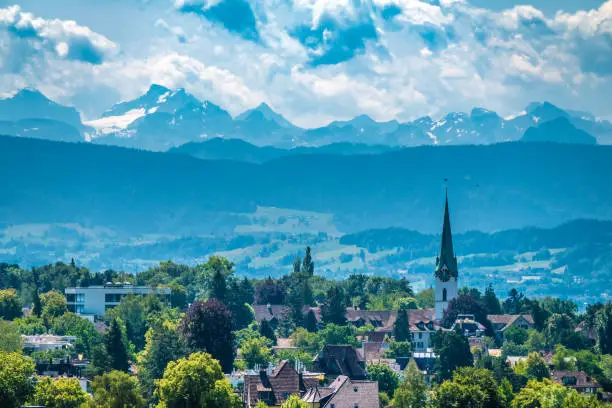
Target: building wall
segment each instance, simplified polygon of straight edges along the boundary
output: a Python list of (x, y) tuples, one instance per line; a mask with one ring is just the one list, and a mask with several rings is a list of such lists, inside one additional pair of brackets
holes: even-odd
[[(436, 277), (435, 280), (434, 290), (435, 310), (435, 320), (439, 322), (442, 320), (444, 312), (448, 306), (448, 304), (451, 300), (456, 298), (458, 295), (458, 283), (456, 278), (451, 278), (448, 282), (443, 282)], [(444, 289), (446, 289), (446, 301), (443, 300)]]
[(412, 339), (411, 339), (414, 352), (426, 352), (428, 347), (430, 347), (431, 333), (433, 332), (427, 331), (422, 331), (418, 330), (412, 331), (411, 329), (411, 335)]
[(141, 295), (145, 296), (151, 293), (156, 293), (160, 295), (169, 296), (171, 292), (169, 288), (156, 288), (137, 286), (97, 286), (78, 288), (66, 288), (65, 293), (68, 299), (67, 303), (69, 310), (79, 314), (103, 316), (107, 310), (119, 304), (122, 297), (129, 295), (127, 294)]

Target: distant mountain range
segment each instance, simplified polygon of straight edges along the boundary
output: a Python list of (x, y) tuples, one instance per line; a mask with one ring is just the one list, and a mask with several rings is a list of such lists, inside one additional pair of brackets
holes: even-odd
[(612, 190), (605, 187), (611, 184), (612, 146), (569, 145), (553, 143), (506, 143), (483, 146), (425, 146), (366, 154), (291, 154), (258, 164), (242, 161), (202, 160), (180, 154), (162, 153), (83, 143), (66, 143), (0, 136), (0, 161), (3, 167), (0, 178), (0, 225), (69, 222), (151, 233), (171, 231), (175, 234), (231, 232), (261, 206), (331, 214), (339, 231), (346, 233), (373, 228), (402, 227), (428, 233), (439, 231), (443, 178), (450, 178), (454, 226), (458, 231), (472, 230), (491, 231), (532, 226), (550, 227), (578, 218), (612, 219)]
[(400, 123), (396, 121), (378, 122), (365, 115), (346, 121), (337, 121), (316, 129), (304, 129), (294, 125), (267, 105), (262, 104), (233, 118), (226, 110), (208, 101), (201, 101), (183, 89), (173, 90), (153, 84), (145, 94), (135, 99), (114, 105), (99, 118), (83, 123), (77, 110), (60, 105), (50, 100), (38, 91), (25, 89), (11, 97), (0, 101), (0, 134), (60, 141), (74, 141), (85, 140), (97, 144), (115, 145), (158, 151), (163, 151), (189, 143), (216, 138), (241, 139), (258, 146), (273, 146), (286, 149), (303, 146), (319, 146), (341, 143), (394, 146), (489, 144), (520, 140), (529, 129), (560, 118), (567, 119), (558, 127), (540, 129), (537, 141), (567, 142), (566, 134), (575, 128), (587, 134), (580, 138), (568, 139), (573, 143), (591, 143), (591, 135), (601, 144), (612, 144), (612, 123), (598, 120), (588, 113), (563, 110), (547, 102), (530, 104), (522, 113), (504, 119), (496, 113), (482, 108), (473, 109), (470, 113), (451, 113), (438, 120), (426, 117), (407, 123)]

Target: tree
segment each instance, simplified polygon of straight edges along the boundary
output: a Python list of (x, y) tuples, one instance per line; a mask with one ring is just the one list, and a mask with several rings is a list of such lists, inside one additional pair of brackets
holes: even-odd
[(8, 408), (20, 408), (24, 403), (33, 390), (31, 378), (35, 371), (35, 367), (34, 363), (31, 359), (20, 354), (20, 353), (0, 351), (0, 406)]
[(516, 326), (512, 326), (504, 331), (504, 341), (511, 341), (518, 345), (522, 345), (526, 343), (529, 337), (529, 333), (526, 329)]
[(65, 296), (59, 292), (52, 290), (41, 295), (41, 299), (42, 309), (41, 316), (47, 327), (51, 327), (53, 319), (62, 315), (68, 311)]
[(144, 408), (146, 404), (140, 393), (137, 378), (121, 371), (112, 371), (94, 378), (91, 384), (93, 395), (93, 399), (89, 405), (93, 408), (123, 408), (127, 407)]
[(47, 377), (42, 377), (36, 385), (33, 400), (35, 404), (44, 406), (48, 408), (79, 408), (89, 400), (88, 394), (81, 389), (79, 382), (76, 378), (58, 378), (54, 379)]
[(267, 319), (264, 319), (260, 324), (259, 331), (260, 335), (270, 340), (275, 345), (277, 340), (275, 335), (274, 330), (271, 325)]
[(225, 302), (226, 295), (227, 291), (226, 282), (226, 277), (223, 271), (219, 269), (215, 269), (212, 279), (210, 293), (210, 298), (216, 299), (221, 302)]
[(408, 365), (405, 371), (405, 376), (404, 380), (395, 391), (393, 395), (392, 406), (394, 408), (426, 408), (428, 405), (427, 386), (424, 379), (415, 362), (411, 361)]
[(314, 263), (312, 259), (311, 252), (311, 248), (307, 245), (304, 259), (303, 257), (301, 272), (308, 277), (310, 277), (314, 276)]
[(356, 338), (355, 329), (352, 325), (347, 325), (341, 326), (331, 323), (327, 325), (326, 324), (325, 328), (318, 333), (319, 337), (321, 343), (320, 346), (330, 344), (347, 344), (351, 345), (358, 346), (358, 343)]
[(595, 324), (597, 343), (598, 348), (602, 354), (612, 354), (612, 303), (608, 302), (596, 313)]
[(485, 291), (483, 298), (482, 296), (482, 301), (488, 314), (501, 314), (502, 312), (501, 306), (492, 286), (492, 284), (489, 284)]
[(506, 314), (521, 314), (522, 304), (525, 297), (524, 297), (523, 293), (519, 292), (514, 288), (509, 291), (508, 296), (503, 303), (503, 312)]
[[(106, 316), (108, 321), (115, 319), (120, 319), (125, 325), (127, 338), (135, 347), (137, 351), (142, 350), (145, 342), (145, 334), (148, 328), (147, 319), (151, 312), (147, 306), (147, 298), (140, 296), (130, 294), (122, 298), (120, 304), (106, 312)], [(150, 295), (150, 299), (157, 299), (156, 295)]]
[(33, 300), (32, 305), (32, 315), (36, 316), (37, 317), (41, 317), (42, 311), (42, 305), (38, 288), (37, 286), (34, 291), (32, 296)]
[(311, 308), (306, 315), (305, 319), (304, 326), (309, 332), (317, 332), (318, 330), (318, 324), (317, 319), (315, 313)]
[(433, 308), (435, 305), (433, 288), (429, 288), (421, 291), (417, 293), (415, 297), (417, 300), (421, 308)]
[(545, 348), (545, 339), (543, 334), (531, 328), (528, 332), (528, 338), (525, 344), (529, 351), (539, 351)]
[(0, 290), (0, 319), (8, 320), (12, 320), (18, 317), (22, 316), (22, 311), (23, 303), (17, 294), (15, 289), (10, 288), (5, 290)]
[(281, 406), (281, 408), (309, 408), (308, 404), (300, 399), (299, 396), (295, 395), (291, 395)]
[(399, 311), (396, 319), (394, 325), (393, 333), (396, 341), (402, 342), (411, 340), (411, 336), (409, 324), (409, 320), (408, 311), (404, 309)]
[(178, 360), (186, 355), (186, 349), (182, 339), (175, 323), (166, 320), (154, 325), (147, 331), (145, 348), (138, 356), (138, 376), (144, 394), (148, 400), (153, 396), (155, 380), (162, 378), (165, 369), (170, 361)]
[(460, 367), (469, 366), (473, 366), (473, 359), (467, 338), (455, 331), (444, 332), (439, 330), (433, 337), (433, 344), (435, 353), (439, 356), (436, 362), (436, 373), (438, 380), (443, 380), (450, 379), (454, 370)]
[[(540, 381), (530, 380), (527, 384), (514, 398), (511, 405), (512, 408), (531, 408), (535, 407), (558, 408), (564, 408), (563, 402), (570, 391), (566, 388), (547, 379)], [(573, 408), (576, 406), (573, 405), (566, 408)]]
[(333, 323), (338, 325), (342, 325), (346, 323), (346, 307), (344, 301), (344, 294), (342, 289), (338, 286), (332, 286), (328, 291), (325, 299), (321, 307), (321, 318), (324, 323)]
[[(492, 373), (487, 369), (468, 367), (463, 367), (456, 370), (453, 374), (452, 384), (456, 386), (461, 394), (463, 390), (467, 390), (468, 394), (472, 394), (474, 398), (470, 400), (470, 396), (462, 396), (463, 406), (468, 407), (497, 408), (501, 405), (499, 400), (498, 385), (495, 380)], [(449, 402), (440, 405), (440, 407), (454, 407), (452, 400), (443, 397), (441, 390), (436, 397), (439, 400), (443, 400)], [(453, 387), (447, 387), (445, 391), (453, 390)], [(454, 391), (448, 395), (451, 396), (456, 392)]]
[(374, 363), (367, 366), (368, 379), (378, 382), (379, 391), (383, 392), (392, 396), (399, 384), (399, 378), (397, 374), (386, 364), (382, 363)]
[(285, 298), (287, 294), (287, 290), (283, 284), (269, 277), (266, 279), (255, 288), (255, 303), (261, 305), (269, 304), (276, 305), (285, 303)]
[(555, 345), (560, 344), (567, 345), (570, 339), (574, 336), (575, 330), (575, 325), (570, 316), (563, 314), (552, 314), (549, 319), (544, 330), (544, 334), (547, 344), (550, 348), (554, 348)]
[(393, 358), (404, 357), (412, 357), (412, 341), (398, 341), (394, 340), (389, 343), (389, 348), (388, 352), (389, 357)]
[(193, 351), (204, 351), (210, 353), (213, 357), (219, 361), (224, 372), (231, 372), (234, 358), (233, 344), (234, 336), (232, 330), (232, 323), (231, 314), (227, 307), (218, 301), (213, 299), (205, 302), (197, 301), (191, 304), (183, 318), (180, 328), (186, 344), (189, 349)]
[(74, 352), (85, 354), (88, 358), (92, 358), (94, 348), (104, 345), (104, 338), (102, 334), (96, 330), (94, 325), (86, 319), (73, 313), (68, 312), (57, 318), (53, 321), (53, 325), (50, 330), (54, 334), (62, 336), (67, 335), (77, 336), (77, 340), (74, 344)]
[(22, 348), (22, 340), (21, 333), (19, 332), (19, 328), (16, 323), (0, 320), (0, 352), (21, 352)]
[(451, 328), (460, 314), (465, 314), (474, 315), (475, 320), (480, 323), (485, 327), (487, 336), (493, 336), (493, 330), (491, 324), (487, 318), (487, 310), (482, 302), (469, 295), (461, 295), (450, 301), (447, 308), (444, 313), (444, 316), (441, 323), (442, 327)]
[(187, 358), (182, 358), (176, 361), (171, 361), (165, 370), (162, 379), (158, 380), (156, 393), (159, 399), (158, 408), (208, 407), (240, 408), (242, 405), (240, 399), (233, 391), (229, 382), (225, 379), (220, 364), (207, 353), (196, 352), (192, 354)]
[(525, 375), (530, 379), (542, 380), (541, 379), (550, 377), (550, 372), (546, 363), (542, 357), (536, 352), (529, 353), (526, 362), (526, 368)]
[(267, 366), (272, 360), (272, 350), (268, 346), (268, 340), (263, 337), (257, 337), (259, 338), (250, 339), (245, 342), (240, 349), (240, 354), (247, 364), (248, 369), (253, 369), (256, 365)]
[(512, 400), (513, 400), (514, 396), (513, 388), (511, 382), (507, 378), (503, 378), (499, 386), (497, 391), (499, 396), (500, 407), (505, 408), (510, 408)]
[(128, 346), (126, 342), (125, 336), (118, 319), (113, 319), (106, 335), (106, 351), (108, 354), (110, 361), (110, 366), (112, 369), (126, 372), (130, 369), (129, 360)]

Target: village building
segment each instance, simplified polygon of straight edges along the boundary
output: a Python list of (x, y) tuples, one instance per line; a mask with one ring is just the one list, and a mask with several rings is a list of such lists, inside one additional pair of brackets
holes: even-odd
[(376, 381), (352, 380), (348, 376), (340, 375), (331, 383), (326, 387), (311, 387), (302, 397), (302, 401), (306, 402), (309, 407), (316, 408), (380, 408), (378, 383)]

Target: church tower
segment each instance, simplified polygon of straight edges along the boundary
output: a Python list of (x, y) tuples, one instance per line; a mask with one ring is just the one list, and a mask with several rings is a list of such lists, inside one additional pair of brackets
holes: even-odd
[(434, 290), (435, 310), (435, 321), (441, 321), (449, 302), (458, 296), (458, 273), (457, 260), (454, 254), (451, 229), (448, 200), (448, 193), (446, 193), (446, 199), (442, 233), (440, 253), (436, 261), (436, 265), (434, 274), (435, 278)]

